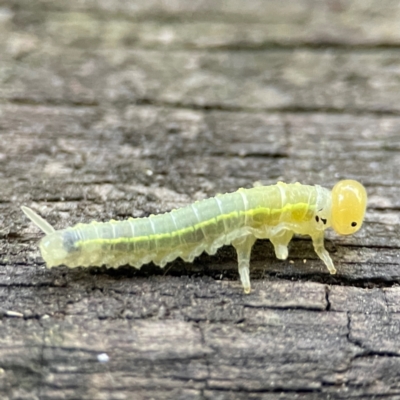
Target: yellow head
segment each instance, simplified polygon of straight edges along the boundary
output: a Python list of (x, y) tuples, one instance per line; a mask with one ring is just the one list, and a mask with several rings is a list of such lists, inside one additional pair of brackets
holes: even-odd
[(333, 228), (338, 234), (345, 235), (353, 234), (360, 229), (364, 218), (367, 202), (367, 196), (365, 188), (359, 182), (352, 180), (342, 180), (337, 183), (332, 190), (332, 224)]

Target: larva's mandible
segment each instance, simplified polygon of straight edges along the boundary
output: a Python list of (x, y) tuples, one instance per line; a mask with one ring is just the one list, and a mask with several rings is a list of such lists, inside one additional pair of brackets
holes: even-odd
[(366, 209), (367, 197), (364, 187), (356, 181), (346, 180), (337, 183), (331, 191), (317, 185), (286, 184), (281, 182), (271, 186), (260, 186), (213, 197), (167, 213), (143, 218), (101, 223), (79, 224), (73, 227), (57, 231), (28, 207), (21, 207), (27, 217), (47, 235), (40, 242), (41, 253), (49, 268), (63, 264), (70, 267), (104, 265), (115, 267), (127, 264), (138, 268), (151, 261), (162, 267), (178, 257), (190, 262), (204, 251), (212, 255), (223, 245), (232, 244), (237, 252), (239, 272), (245, 293), (250, 293), (249, 268), (251, 249), (256, 239), (270, 239), (274, 247), (276, 255), (279, 259), (286, 259), (288, 255), (288, 244), (294, 234), (310, 235), (316, 252), (325, 264), (331, 274), (335, 274), (336, 270), (330, 257), (324, 246), (324, 230), (331, 226), (339, 234), (346, 235), (354, 233), (361, 227)]

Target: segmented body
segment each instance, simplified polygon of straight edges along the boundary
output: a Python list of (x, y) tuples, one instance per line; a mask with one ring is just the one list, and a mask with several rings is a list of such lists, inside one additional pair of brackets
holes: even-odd
[[(151, 261), (162, 267), (179, 256), (186, 261), (191, 261), (204, 251), (213, 255), (223, 244), (229, 244), (245, 236), (252, 235), (257, 238), (273, 238), (285, 228), (311, 234), (319, 227), (313, 217), (318, 197), (321, 204), (327, 202), (329, 191), (320, 187), (299, 185), (289, 185), (282, 184), (274, 186), (241, 189), (236, 192), (218, 196), (194, 203), (186, 207), (163, 214), (117, 222), (82, 224), (54, 233), (62, 236), (65, 248), (69, 251), (64, 263), (71, 267), (105, 264), (114, 267), (126, 264), (138, 267)], [(59, 261), (48, 259), (48, 266), (56, 265)], [(46, 238), (43, 238), (41, 247), (45, 246)]]
[(276, 185), (255, 187), (213, 197), (167, 213), (143, 218), (101, 223), (79, 224), (70, 228), (52, 232), (47, 223), (38, 221), (40, 217), (24, 207), (24, 212), (48, 234), (40, 242), (41, 253), (49, 267), (64, 264), (70, 267), (102, 265), (113, 267), (128, 264), (138, 268), (151, 261), (162, 267), (179, 256), (186, 261), (191, 261), (204, 251), (213, 255), (219, 247), (232, 243), (237, 250), (240, 276), (246, 292), (250, 292), (249, 265), (251, 248), (257, 238), (269, 238), (274, 246), (277, 257), (283, 259), (287, 258), (287, 246), (294, 233), (305, 234), (312, 236), (315, 250), (325, 263), (332, 274), (336, 272), (329, 255), (324, 248), (323, 243), (324, 230), (331, 225), (331, 192), (323, 187), (297, 184), (285, 184), (281, 182)]

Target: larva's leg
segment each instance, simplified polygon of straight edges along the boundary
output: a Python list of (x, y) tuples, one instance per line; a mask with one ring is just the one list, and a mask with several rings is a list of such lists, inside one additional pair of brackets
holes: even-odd
[(293, 236), (293, 232), (289, 230), (286, 230), (281, 233), (270, 238), (270, 240), (273, 244), (276, 256), (278, 259), (285, 260), (288, 256), (288, 245)]
[(232, 243), (235, 248), (237, 252), (238, 261), (238, 265), (240, 277), (244, 290), (246, 294), (250, 293), (251, 289), (249, 273), (249, 268), (251, 252), (252, 247), (256, 239), (253, 235), (249, 235), (245, 237), (236, 240)]
[(316, 253), (326, 265), (331, 275), (332, 274), (336, 274), (336, 269), (330, 256), (324, 246), (324, 234), (323, 232), (320, 234), (312, 236), (313, 245)]

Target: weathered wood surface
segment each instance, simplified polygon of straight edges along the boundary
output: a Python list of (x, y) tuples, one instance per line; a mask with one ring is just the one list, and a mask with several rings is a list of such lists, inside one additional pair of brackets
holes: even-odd
[[(400, 5), (396, 0), (366, 1), (273, 0), (169, 1), (78, 0), (62, 1), (2, 0), (0, 4), (0, 399), (285, 399), (400, 398), (400, 262), (399, 258), (400, 160)], [(67, 270), (64, 266), (47, 271), (37, 250), (38, 230), (21, 214), (20, 205), (31, 206), (58, 228), (85, 221), (116, 219), (162, 212), (217, 193), (251, 186), (255, 180), (268, 184), (281, 180), (321, 184), (328, 187), (342, 177), (361, 179), (371, 197), (365, 225), (356, 236), (340, 238), (329, 232), (327, 243), (339, 273), (331, 277), (306, 238), (292, 241), (289, 261), (275, 260), (270, 243), (258, 241), (252, 254), (252, 294), (242, 294), (233, 248), (225, 247), (214, 257), (203, 255), (190, 265), (177, 260), (164, 270), (149, 265), (138, 271), (128, 268), (108, 271), (103, 268)]]

